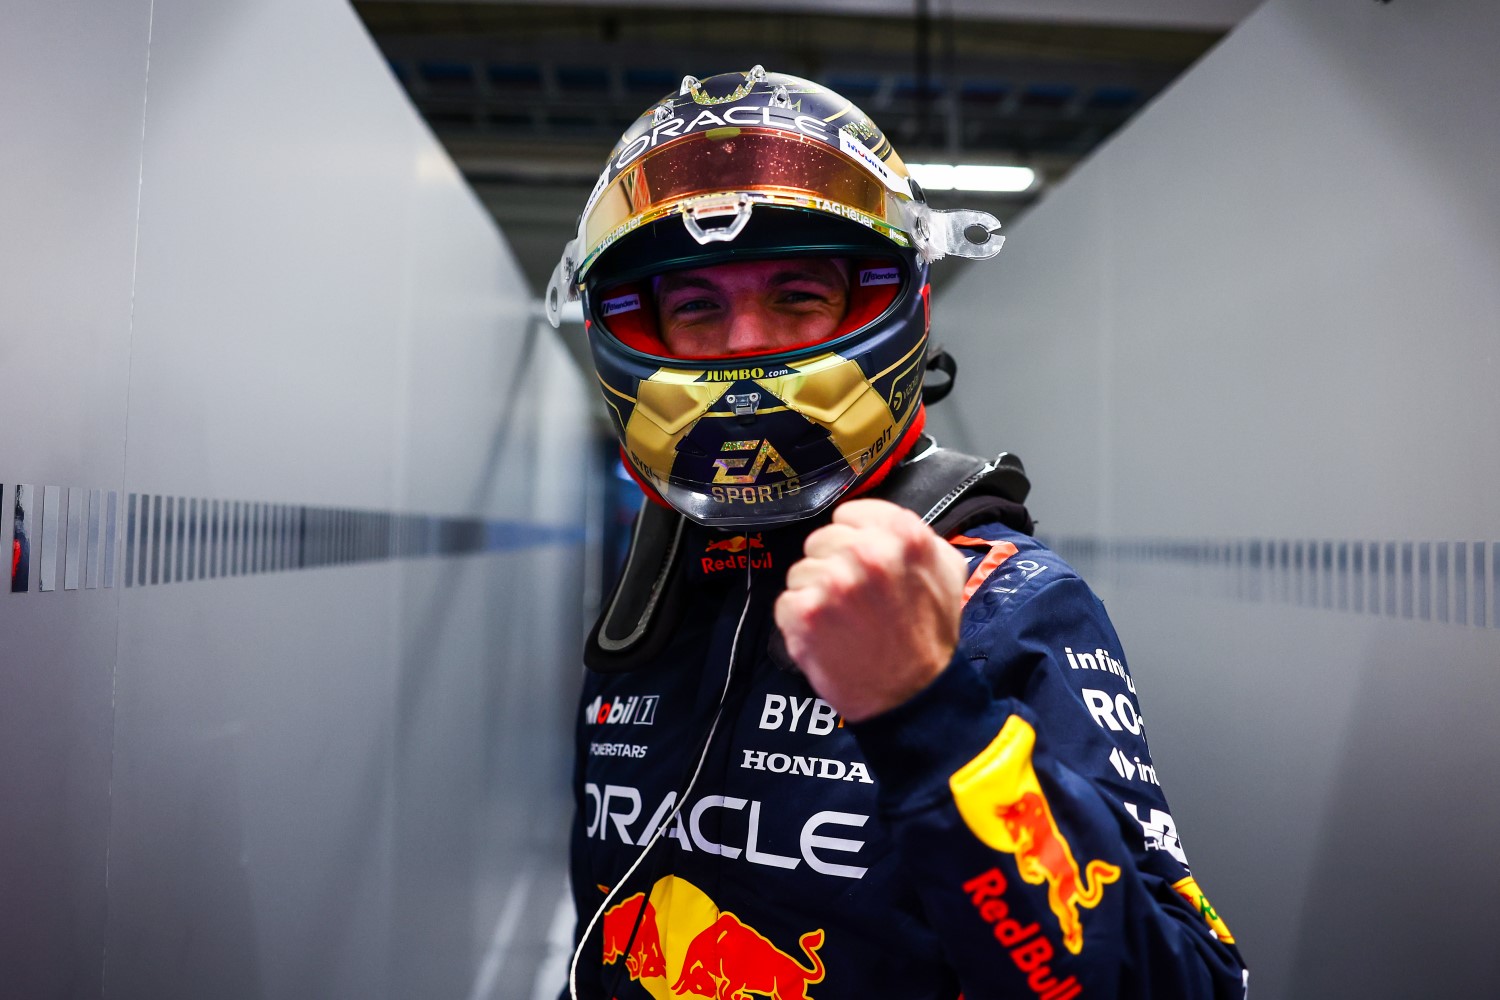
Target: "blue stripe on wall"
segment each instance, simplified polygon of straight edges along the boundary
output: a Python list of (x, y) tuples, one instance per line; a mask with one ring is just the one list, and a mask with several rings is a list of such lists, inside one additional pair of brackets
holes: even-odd
[(1183, 570), (1193, 590), (1231, 599), (1467, 627), (1500, 628), (1500, 542), (1271, 539), (1213, 540), (1106, 539), (1090, 536), (1055, 536), (1042, 539), (1086, 576), (1128, 586), (1156, 569), (1174, 570), (1180, 583)]
[[(582, 529), (518, 521), (428, 515), (317, 506), (275, 504), (130, 493), (120, 505), (118, 491), (58, 490), (67, 503), (97, 494), (107, 502), (80, 503), (80, 511), (67, 510), (66, 518), (88, 519), (81, 531), (66, 533), (65, 544), (69, 549), (86, 546), (88, 551), (64, 551), (64, 564), (101, 567), (97, 584), (90, 573), (85, 589), (112, 588), (116, 581), (116, 546), (124, 546), (120, 580), (125, 588), (208, 581), (219, 577), (292, 571), (403, 559), (458, 556), (582, 542)], [(0, 491), (30, 563), (40, 563), (42, 546), (34, 539), (36, 519), (24, 499), (36, 495), (31, 485)], [(19, 566), (12, 582), (16, 593), (36, 592), (37, 573)]]

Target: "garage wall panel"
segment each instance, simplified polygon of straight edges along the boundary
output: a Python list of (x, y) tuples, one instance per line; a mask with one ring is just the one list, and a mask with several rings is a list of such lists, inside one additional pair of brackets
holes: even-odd
[[(130, 331), (129, 318), (149, 26), (148, 0), (128, 0), (108, 7), (64, 1), (47, 5), (7, 3), (0, 33), (0, 350), (0, 550), (10, 556), (21, 525), (17, 576), (0, 586), (0, 873), (0, 982), (17, 995), (99, 995), (107, 908), (105, 879), (110, 810), (111, 686), (117, 627), (117, 590), (89, 585), (88, 564), (67, 525), (103, 524), (103, 512), (90, 519), (87, 504), (93, 489), (120, 502)], [(70, 558), (85, 572), (77, 590), (67, 590)]]
[(935, 324), (966, 368), (950, 414), (935, 410), (934, 427), (973, 450), (1016, 450), (1034, 475), (1033, 509), (1043, 532), (1107, 600), (1136, 674), (1157, 764), (1200, 882), (1236, 932), (1260, 997), (1479, 995), (1492, 988), (1495, 966), (1471, 900), (1500, 890), (1500, 869), (1486, 853), (1500, 831), (1484, 776), (1500, 768), (1500, 741), (1485, 714), (1500, 698), (1495, 566), (1500, 540), (1496, 331), (1500, 328), (1500, 195), (1492, 165), (1500, 155), (1500, 113), (1492, 101), (1500, 12), (1485, 4), (1270, 0), (1021, 221), (995, 264), (960, 276), (935, 305)]
[(561, 868), (562, 843), (531, 824), (565, 825), (566, 770), (559, 714), (576, 681), (585, 464), (584, 383), (563, 350), (535, 324), (525, 284), (503, 239), (415, 113), (346, 4), (256, 0), (210, 5), (161, 0), (152, 4), (46, 5), (9, 20), (0, 47), (6, 150), (0, 157), (4, 391), (0, 391), (4, 547), (20, 539), (24, 558), (0, 599), (0, 739), (7, 806), (0, 827), (0, 964), (7, 987), (29, 996), (370, 998), (468, 995), (515, 882)]

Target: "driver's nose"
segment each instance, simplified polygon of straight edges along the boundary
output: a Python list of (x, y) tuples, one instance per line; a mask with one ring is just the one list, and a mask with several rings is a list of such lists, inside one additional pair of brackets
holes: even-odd
[(727, 333), (724, 345), (727, 354), (749, 354), (773, 350), (777, 344), (777, 317), (759, 301), (749, 297), (735, 299), (730, 307)]

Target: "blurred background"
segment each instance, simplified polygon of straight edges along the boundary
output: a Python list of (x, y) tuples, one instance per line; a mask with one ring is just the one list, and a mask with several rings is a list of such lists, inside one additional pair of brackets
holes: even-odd
[[(907, 162), (1023, 166), (1035, 172), (1037, 180), (1017, 192), (929, 190), (934, 206), (983, 208), (1009, 223), (1217, 42), (1255, 3), (1251, 0), (1106, 4), (855, 0), (745, 5), (498, 2), (379, 2), (357, 2), (354, 7), (413, 103), (506, 235), (534, 292), (543, 290), (610, 148), (644, 108), (679, 85), (683, 75), (757, 66), (822, 82), (857, 103), (877, 121)], [(581, 330), (569, 329), (565, 340), (582, 352)], [(933, 269), (938, 288), (954, 271)]]
[(1196, 877), (1237, 936), (1261, 998), (1495, 996), (1500, 964), (1487, 930), (1500, 885), (1500, 726), (1500, 370), (1499, 7), (1484, 0), (775, 0), (750, 5), (336, 0), (0, 0), (0, 544), (13, 552), (11, 586), (0, 593), (0, 997), (553, 998), (561, 984), (572, 918), (563, 902), (570, 745), (582, 646), (641, 496), (622, 474), (592, 383), (581, 326), (539, 322), (538, 297), (609, 149), (625, 126), (684, 76), (761, 66), (822, 81), (862, 105), (911, 164), (1024, 168), (1031, 178), (1006, 190), (929, 190), (938, 206), (983, 208), (1005, 220), (1009, 243), (993, 264), (948, 260), (934, 266), (934, 338), (959, 358), (958, 387), (929, 420), (946, 445), (1025, 458), (1039, 530), (1106, 599), (1136, 676), (1157, 767)]

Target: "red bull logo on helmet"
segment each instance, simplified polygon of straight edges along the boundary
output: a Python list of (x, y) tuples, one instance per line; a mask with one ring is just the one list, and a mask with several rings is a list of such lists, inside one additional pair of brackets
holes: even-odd
[(1066, 838), (1060, 831), (1032, 764), (1035, 731), (1025, 720), (1013, 715), (987, 749), (951, 777), (949, 783), (959, 812), (975, 836), (995, 850), (1014, 855), (1020, 877), (1029, 884), (1047, 886), (1049, 907), (1057, 919), (1065, 948), (1073, 954), (1080, 954), (1084, 940), (1081, 910), (1095, 908), (1103, 897), (1104, 887), (1118, 880), (1120, 867), (1097, 859), (1080, 867)]
[[(669, 875), (657, 881), (648, 897), (640, 892), (605, 911), (604, 922), (603, 962), (612, 966), (624, 956), (627, 974), (656, 1000), (724, 1000), (729, 997), (738, 1000), (819, 1000), (808, 989), (824, 981), (826, 970), (819, 953), (826, 939), (821, 927), (799, 935), (795, 954), (785, 951), (733, 912), (721, 911), (706, 894), (685, 879)], [(629, 940), (638, 919), (634, 942)]]

